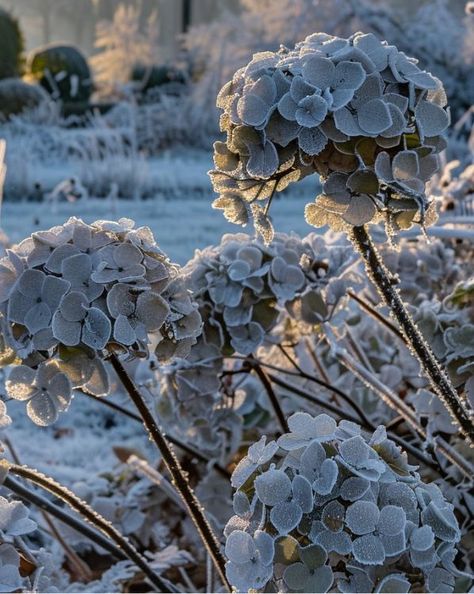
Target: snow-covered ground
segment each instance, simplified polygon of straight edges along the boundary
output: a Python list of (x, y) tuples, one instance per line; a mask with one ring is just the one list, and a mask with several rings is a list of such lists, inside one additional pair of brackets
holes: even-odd
[[(98, 219), (117, 219), (121, 217), (133, 218), (138, 226), (147, 225), (151, 227), (159, 244), (172, 260), (182, 264), (192, 257), (195, 249), (218, 243), (223, 233), (242, 232), (241, 228), (227, 222), (221, 212), (210, 208), (214, 197), (207, 172), (212, 166), (209, 155), (205, 153), (184, 155), (165, 155), (161, 158), (147, 161), (148, 177), (155, 189), (153, 197), (145, 200), (121, 199), (113, 201), (101, 198), (90, 198), (70, 203), (65, 201), (54, 205), (43, 202), (15, 201), (9, 200), (7, 182), (4, 203), (1, 211), (0, 226), (12, 242), (18, 242), (33, 231), (47, 228), (63, 223), (69, 216), (77, 216), (89, 223)], [(284, 194), (276, 198), (272, 206), (272, 213), (275, 229), (284, 232), (295, 232), (303, 236), (311, 230), (304, 220), (304, 205), (315, 197), (318, 192), (318, 180), (313, 176), (286, 190)], [(64, 170), (57, 166), (40, 168), (39, 164), (34, 170), (43, 187), (50, 189), (59, 182), (79, 173), (68, 165)], [(247, 227), (246, 232), (253, 233), (253, 228)], [(122, 163), (125, 168), (130, 167), (130, 163)], [(17, 174), (10, 170), (9, 175)]]

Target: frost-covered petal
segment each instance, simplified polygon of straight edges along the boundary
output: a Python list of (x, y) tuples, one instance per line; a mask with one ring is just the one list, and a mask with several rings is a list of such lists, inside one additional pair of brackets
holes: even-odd
[(368, 460), (370, 451), (369, 448), (361, 436), (355, 436), (340, 443), (339, 448), (339, 452), (340, 454), (348, 464), (356, 466), (360, 463)]
[(374, 136), (380, 134), (389, 128), (393, 123), (390, 112), (386, 103), (379, 99), (373, 99), (365, 103), (360, 106), (357, 111), (358, 121), (359, 125), (363, 131)]
[(358, 121), (347, 107), (343, 107), (334, 112), (334, 119), (335, 127), (341, 132), (351, 137), (354, 136), (364, 135), (364, 133), (358, 122)]
[(54, 338), (66, 346), (75, 346), (80, 343), (81, 333), (81, 322), (72, 322), (64, 318), (60, 311), (57, 311), (54, 315), (52, 321), (52, 330)]
[(365, 80), (366, 76), (366, 72), (360, 63), (348, 61), (342, 61), (337, 64), (332, 85), (336, 89), (344, 89), (357, 90)]
[(410, 537), (410, 543), (412, 548), (419, 551), (425, 551), (432, 547), (434, 543), (434, 533), (430, 526), (426, 525), (415, 529), (411, 532)]
[(303, 67), (302, 74), (305, 81), (320, 89), (324, 89), (333, 83), (334, 75), (336, 69), (333, 63), (330, 59), (316, 55), (311, 55), (305, 62)]
[(334, 578), (332, 570), (330, 566), (326, 565), (313, 570), (305, 583), (305, 591), (308, 592), (320, 593), (324, 593), (329, 591), (333, 583)]
[(393, 159), (392, 168), (395, 179), (403, 181), (417, 177), (419, 170), (419, 162), (417, 153), (414, 151), (410, 151), (406, 150), (396, 154)]
[(455, 577), (451, 573), (446, 570), (442, 568), (437, 567), (432, 570), (428, 576), (427, 585), (428, 592), (433, 593), (450, 593), (454, 591), (455, 581)]
[(377, 585), (375, 592), (381, 594), (404, 594), (410, 591), (411, 585), (405, 574), (401, 573), (396, 574), (395, 573), (384, 576)]
[(72, 282), (76, 279), (87, 279), (90, 275), (92, 271), (92, 262), (90, 256), (87, 254), (80, 253), (69, 257), (63, 260), (61, 266), (61, 271), (64, 278)]
[(363, 51), (374, 63), (378, 71), (384, 70), (388, 64), (388, 56), (390, 52), (389, 47), (381, 43), (381, 42), (374, 34), (370, 33), (368, 34), (357, 34), (354, 40), (354, 46)]
[(367, 565), (379, 565), (383, 564), (385, 558), (385, 554), (383, 546), (379, 538), (371, 534), (367, 534), (358, 538), (353, 541), (353, 550), (354, 558), (360, 563)]
[(111, 331), (111, 325), (110, 321), (104, 313), (100, 309), (93, 307), (87, 311), (87, 315), (84, 321), (84, 325), (82, 331), (82, 341), (87, 345), (96, 350), (101, 350), (105, 347), (110, 337)]
[(348, 506), (346, 514), (346, 523), (348, 527), (354, 534), (361, 535), (370, 533), (374, 531), (379, 520), (380, 514), (378, 507), (373, 502), (359, 500)]
[(298, 144), (302, 151), (311, 156), (318, 155), (326, 146), (328, 142), (328, 137), (320, 130), (322, 129), (315, 127), (317, 128), (305, 128), (298, 134)]
[(424, 136), (430, 137), (439, 135), (446, 130), (450, 122), (448, 112), (434, 103), (428, 102), (430, 101), (420, 100), (415, 109), (415, 116), (417, 124)]
[(257, 496), (266, 505), (273, 506), (281, 502), (285, 501), (291, 492), (291, 483), (289, 478), (282, 470), (270, 469), (257, 477), (254, 484)]
[(17, 400), (27, 400), (33, 396), (36, 393), (37, 389), (34, 383), (36, 372), (26, 365), (19, 365), (12, 368), (5, 385), (8, 396)]
[(320, 475), (313, 483), (313, 488), (315, 492), (321, 495), (325, 495), (329, 494), (332, 490), (336, 482), (338, 475), (338, 468), (337, 464), (334, 460), (330, 459), (325, 459), (320, 468)]
[(123, 243), (116, 246), (113, 251), (113, 257), (117, 266), (120, 268), (121, 267), (126, 270), (137, 264), (141, 264), (143, 257), (142, 251), (132, 244), (128, 243)]
[(333, 532), (340, 532), (344, 526), (344, 522), (346, 511), (344, 507), (340, 502), (336, 501), (330, 501), (324, 508), (322, 512), (321, 519), (325, 527), (329, 530)]
[(459, 537), (459, 529), (456, 518), (452, 510), (447, 507), (439, 508), (434, 501), (431, 501), (422, 513), (423, 522), (432, 528), (435, 536), (447, 542), (455, 542)]
[(136, 306), (134, 298), (131, 292), (131, 287), (123, 283), (117, 283), (108, 291), (106, 300), (108, 309), (112, 317), (116, 318), (120, 315), (129, 316), (134, 314)]
[(261, 145), (253, 144), (249, 145), (250, 157), (246, 166), (248, 173), (255, 178), (267, 179), (273, 175), (277, 169), (279, 164), (278, 154), (274, 144), (270, 141), (266, 141)]
[(246, 94), (237, 101), (237, 111), (238, 115), (244, 123), (250, 126), (259, 126), (264, 123), (268, 115), (269, 107), (261, 98), (256, 95), (250, 94)]
[(402, 553), (406, 550), (406, 540), (405, 531), (400, 532), (396, 534), (386, 535), (388, 534), (379, 533), (379, 537), (384, 549), (386, 557), (393, 557)]
[(292, 485), (293, 499), (301, 508), (304, 513), (308, 513), (312, 510), (313, 506), (313, 496), (311, 483), (309, 481), (304, 475), (298, 475), (293, 478)]
[(389, 505), (382, 508), (380, 512), (380, 516), (377, 527), (380, 532), (387, 535), (394, 535), (403, 531), (406, 523), (406, 515), (404, 509), (398, 506)]
[(71, 291), (61, 299), (59, 311), (64, 319), (70, 322), (78, 322), (84, 319), (86, 315), (86, 309), (89, 305), (87, 299), (83, 293), (76, 291)]
[(51, 310), (45, 302), (41, 302), (35, 304), (28, 312), (24, 318), (24, 324), (27, 328), (30, 333), (34, 334), (39, 331), (48, 327), (51, 321), (52, 314)]
[(34, 423), (40, 426), (47, 426), (52, 424), (58, 419), (59, 411), (57, 404), (57, 400), (46, 391), (41, 391), (28, 401), (26, 410), (29, 417)]
[(347, 532), (343, 531), (338, 532), (334, 532), (330, 530), (324, 530), (319, 532), (315, 538), (315, 542), (321, 545), (328, 553), (335, 552), (342, 555), (346, 555), (350, 553), (352, 549), (352, 542), (350, 537)]
[(170, 312), (169, 306), (165, 299), (158, 294), (151, 291), (147, 291), (140, 294), (137, 300), (136, 307), (136, 316), (144, 325), (149, 332), (157, 331), (163, 324), (167, 318)]
[(238, 352), (245, 355), (252, 353), (263, 342), (264, 336), (264, 331), (261, 325), (251, 321), (248, 325), (233, 327), (231, 334), (231, 343), (234, 349)]
[(76, 247), (68, 243), (59, 246), (52, 252), (45, 264), (45, 268), (54, 273), (60, 274), (62, 269), (62, 264), (64, 260), (72, 256), (80, 253), (80, 250)]
[[(326, 458), (326, 453), (322, 445), (317, 441), (312, 441), (301, 456), (299, 468), (300, 468), (300, 473), (312, 483), (316, 479), (319, 477), (322, 464), (323, 464)], [(288, 445), (285, 438), (291, 437), (292, 434), (286, 434), (279, 438), (278, 442), (279, 446), (289, 450), (301, 447), (305, 442), (300, 438), (297, 442), (289, 441)], [(289, 444), (292, 447), (288, 447)], [(294, 444), (297, 447), (293, 447)]]
[(42, 298), (50, 308), (53, 313), (58, 306), (62, 298), (69, 289), (71, 285), (67, 280), (49, 275), (45, 279), (42, 288)]
[(32, 299), (40, 298), (44, 281), (47, 276), (42, 271), (34, 269), (25, 269), (18, 279), (15, 288), (23, 295)]
[(250, 273), (251, 269), (249, 263), (243, 260), (236, 260), (229, 266), (228, 271), (229, 277), (234, 281), (240, 281), (245, 279)]
[(113, 327), (113, 338), (119, 343), (128, 346), (132, 345), (137, 339), (135, 328), (131, 324), (127, 317), (120, 314), (115, 320)]
[(256, 550), (256, 545), (250, 534), (240, 530), (234, 530), (227, 538), (225, 548), (225, 553), (227, 558), (234, 563), (239, 564), (243, 564), (249, 562), (255, 556)]
[(296, 120), (300, 126), (304, 126), (306, 128), (312, 128), (319, 125), (324, 119), (328, 111), (327, 103), (323, 98), (318, 95), (311, 95), (303, 99), (298, 103), (298, 107), (295, 114)]
[(26, 316), (32, 307), (36, 304), (36, 300), (24, 295), (19, 290), (14, 290), (8, 302), (7, 315), (10, 322), (18, 322), (16, 323), (24, 324)]
[(348, 501), (355, 501), (361, 498), (366, 493), (370, 486), (370, 482), (364, 478), (355, 476), (357, 477), (348, 477), (342, 484), (340, 494), (342, 498)]
[(254, 540), (258, 551), (260, 556), (261, 561), (264, 565), (268, 565), (272, 563), (274, 557), (275, 551), (274, 539), (268, 534), (262, 530), (256, 530), (254, 536)]
[(290, 92), (288, 92), (279, 100), (277, 108), (282, 117), (287, 120), (292, 121), (296, 121), (296, 113), (298, 106), (297, 102), (291, 96)]
[(391, 162), (389, 154), (386, 152), (382, 152), (378, 154), (375, 163), (375, 171), (378, 177), (382, 180), (389, 183), (394, 181)]
[(345, 221), (351, 225), (356, 226), (360, 226), (364, 225), (372, 220), (376, 213), (376, 207), (373, 201), (369, 196), (363, 194), (359, 196), (353, 196), (350, 201), (349, 205), (342, 216)]
[(299, 523), (302, 517), (302, 509), (295, 501), (286, 502), (288, 501), (283, 501), (276, 504), (272, 509), (270, 513), (270, 519), (274, 527), (275, 527), (279, 534), (285, 535), (292, 531)]
[(391, 126), (385, 130), (380, 134), (385, 138), (391, 138), (400, 136), (406, 129), (407, 123), (404, 115), (396, 105), (389, 103), (388, 108), (392, 122)]

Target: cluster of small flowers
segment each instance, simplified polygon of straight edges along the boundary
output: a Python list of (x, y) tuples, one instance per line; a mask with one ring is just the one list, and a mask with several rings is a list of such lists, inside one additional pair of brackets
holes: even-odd
[(149, 229), (145, 227), (134, 229), (134, 222), (124, 218), (118, 222), (98, 221), (90, 225), (72, 217), (66, 224), (43, 232), (37, 232), (9, 251), (0, 262), (0, 310), (2, 329), (6, 343), (24, 362), (13, 369), (7, 382), (7, 393), (13, 398), (28, 401), (27, 412), (37, 424), (49, 424), (55, 421), (59, 412), (68, 407), (73, 387), (85, 387), (103, 393), (107, 391), (106, 373), (100, 357), (105, 348), (133, 355), (147, 351), (153, 339), (157, 359), (167, 359), (175, 355), (185, 356), (201, 331), (201, 318), (180, 276), (178, 267), (172, 264), (158, 247)]
[[(299, 339), (307, 330), (311, 332), (314, 327), (341, 314), (347, 286), (356, 287), (361, 279), (352, 265), (357, 261), (353, 251), (344, 239), (335, 236), (331, 243), (312, 233), (305, 238), (278, 234), (270, 245), (244, 234), (224, 235), (220, 245), (199, 252), (183, 269), (186, 284), (198, 304), (203, 321), (203, 334), (187, 359), (177, 359), (170, 365), (159, 370), (159, 384), (151, 387), (156, 392), (159, 417), (166, 421), (168, 427), (183, 439), (222, 459), (238, 449), (242, 432), (243, 416), (258, 409), (264, 413), (268, 404), (258, 405), (258, 392), (249, 377), (236, 388), (231, 376), (221, 379), (225, 369), (242, 365), (239, 361), (224, 365), (223, 355), (239, 354), (248, 355), (255, 353), (263, 343), (277, 342), (281, 334), (291, 333), (292, 339)], [(290, 319), (297, 319), (297, 329), (287, 327)]]
[(251, 215), (257, 229), (268, 242), (274, 233), (265, 210), (256, 201), (271, 200), (273, 194), (286, 188), (290, 183), (317, 171), (324, 179), (323, 192), (306, 210), (307, 222), (317, 227), (328, 225), (334, 229), (341, 230), (385, 219), (391, 228), (407, 228), (415, 221), (428, 224), (436, 216), (424, 193), (425, 183), (438, 170), (438, 153), (446, 146), (442, 134), (449, 124), (445, 93), (440, 80), (420, 69), (414, 60), (371, 34), (356, 33), (347, 40), (322, 33), (314, 33), (290, 50), (283, 47), (278, 51), (255, 54), (247, 66), (238, 70), (218, 94), (217, 105), (224, 110), (220, 127), (227, 135), (226, 142), (216, 142), (214, 148), (215, 170), (210, 172), (214, 188), (220, 196), (214, 203), (215, 208), (223, 209), (227, 219), (238, 224), (245, 224)]
[(290, 432), (267, 444), (265, 436), (249, 448), (248, 453), (238, 464), (232, 476), (235, 514), (225, 528), (228, 579), (238, 591), (259, 590), (269, 587), (284, 591), (327, 592), (336, 584), (340, 592), (406, 592), (417, 584), (429, 592), (453, 591), (455, 577), (463, 575), (453, 564), (460, 533), (453, 509), (436, 485), (422, 483), (415, 467), (408, 464), (406, 455), (387, 436), (384, 426), (379, 426), (370, 438), (363, 437), (359, 425), (346, 421), (336, 422), (325, 413), (314, 417), (306, 413), (296, 413), (288, 419)]
[(203, 334), (207, 343), (216, 345), (224, 355), (236, 352), (245, 355), (253, 353), (262, 343), (277, 323), (279, 313), (282, 309), (302, 322), (313, 325), (327, 321), (332, 315), (344, 296), (348, 285), (355, 286), (360, 280), (359, 275), (350, 269), (356, 259), (349, 245), (336, 238), (331, 245), (313, 233), (302, 239), (293, 235), (277, 234), (270, 245), (266, 246), (263, 242), (243, 234), (232, 235), (224, 235), (220, 245), (197, 252), (195, 258), (188, 263), (183, 270), (187, 285), (198, 303), (204, 323)]

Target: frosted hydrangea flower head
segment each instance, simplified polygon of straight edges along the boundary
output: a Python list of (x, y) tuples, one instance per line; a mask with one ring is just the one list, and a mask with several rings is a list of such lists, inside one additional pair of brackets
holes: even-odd
[(347, 40), (317, 32), (293, 48), (256, 54), (247, 66), (238, 70), (217, 96), (217, 104), (223, 111), (220, 128), (227, 134), (226, 142), (215, 142), (214, 158), (216, 169), (210, 172), (214, 188), (220, 197), (213, 203), (231, 222), (244, 225), (252, 217), (257, 230), (269, 242), (274, 234), (266, 212), (257, 201), (269, 204), (274, 193), (282, 191), (292, 182), (316, 172), (324, 179), (323, 193), (306, 208), (306, 221), (317, 227), (327, 225), (340, 231), (384, 219), (393, 228), (407, 228), (414, 222), (429, 223), (436, 216), (424, 193), (426, 182), (438, 168), (438, 153), (445, 147), (441, 135), (449, 124), (449, 113), (446, 108), (446, 96), (440, 81), (417, 66), (417, 61), (370, 34), (356, 33)]
[[(14, 392), (13, 377), (22, 385), (30, 384), (30, 392), (20, 395), (11, 393), (11, 397), (28, 400), (27, 408), (29, 416), (42, 425), (56, 421), (58, 412), (67, 408), (72, 390), (63, 383), (58, 389), (58, 376), (45, 382), (39, 377), (55, 368), (56, 362), (71, 380), (72, 387), (85, 387), (98, 396), (107, 392), (107, 375), (100, 358), (111, 349), (133, 356), (149, 354), (150, 344), (156, 345), (156, 355), (161, 361), (177, 354), (185, 357), (201, 331), (201, 317), (184, 284), (179, 269), (161, 252), (148, 228), (134, 229), (134, 221), (122, 218), (118, 222), (98, 221), (90, 225), (72, 217), (63, 226), (35, 233), (6, 254), (0, 262), (0, 312), (2, 328), (6, 343), (25, 364), (12, 371), (10, 386)], [(42, 363), (46, 360), (54, 361), (52, 366)]]
[[(303, 240), (294, 235), (277, 234), (269, 245), (243, 234), (223, 235), (220, 245), (197, 251), (195, 256), (184, 268), (185, 281), (199, 304), (204, 324), (203, 332), (206, 340), (226, 352), (236, 352), (247, 355), (255, 351), (277, 324), (279, 312), (286, 308), (287, 313), (310, 324), (319, 323), (329, 315), (330, 308), (326, 306), (326, 302), (334, 306), (342, 295), (346, 286), (356, 282), (356, 277), (348, 272), (354, 260), (352, 251), (345, 245), (328, 245), (311, 234)], [(322, 307), (319, 317), (313, 306), (315, 302)]]
[[(446, 591), (453, 591), (455, 577), (459, 574), (452, 563), (456, 543), (460, 540), (460, 531), (452, 508), (436, 485), (423, 483), (415, 467), (410, 465), (405, 454), (389, 439), (382, 425), (371, 436), (365, 437), (358, 425), (347, 421), (337, 422), (325, 413), (314, 417), (306, 413), (295, 413), (288, 420), (290, 432), (267, 444), (264, 437), (250, 448), (233, 473), (232, 484), (236, 490), (234, 497), (234, 513), (224, 530), (229, 546), (227, 573), (230, 582), (240, 591), (274, 589), (281, 591), (307, 591), (326, 592), (335, 589), (344, 592), (408, 591), (415, 583), (424, 585), (424, 591), (436, 592), (441, 579)], [(273, 556), (253, 573), (237, 571), (238, 559), (257, 558), (255, 541), (262, 531), (273, 540)]]

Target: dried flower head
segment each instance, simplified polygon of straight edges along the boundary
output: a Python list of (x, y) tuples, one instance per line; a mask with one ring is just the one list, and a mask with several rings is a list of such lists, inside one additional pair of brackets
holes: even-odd
[[(214, 203), (232, 223), (244, 224), (253, 216), (256, 229), (269, 242), (273, 233), (267, 214), (268, 206), (274, 193), (282, 191), (292, 182), (316, 172), (324, 179), (322, 195), (306, 207), (306, 221), (317, 227), (328, 225), (337, 231), (384, 219), (391, 228), (407, 228), (415, 221), (427, 224), (436, 216), (424, 193), (425, 183), (438, 168), (438, 153), (445, 147), (441, 135), (449, 123), (449, 112), (445, 109), (446, 98), (441, 81), (417, 67), (417, 61), (370, 34), (357, 33), (346, 39), (316, 32), (290, 50), (283, 47), (277, 52), (263, 52), (255, 55), (246, 67), (239, 69), (218, 95), (217, 105), (224, 110), (220, 127), (227, 135), (226, 142), (216, 142), (214, 148), (215, 170), (210, 172), (215, 191), (220, 195)], [(267, 201), (267, 209), (260, 206), (259, 201)]]
[(23, 360), (23, 365), (13, 369), (6, 390), (11, 397), (28, 401), (27, 410), (31, 418), (40, 424), (55, 422), (59, 411), (67, 409), (73, 387), (82, 387), (99, 396), (108, 392), (107, 375), (101, 360), (105, 350), (123, 352), (131, 356), (148, 356), (150, 344), (156, 345), (155, 353), (160, 361), (178, 355), (185, 356), (201, 331), (201, 318), (184, 285), (177, 266), (171, 263), (158, 247), (150, 230), (146, 226), (135, 230), (133, 221), (124, 218), (117, 222), (99, 221), (89, 225), (78, 219), (72, 218), (64, 225), (33, 234), (13, 249), (0, 261), (0, 314), (6, 344)]
[(235, 516), (230, 519), (225, 529), (228, 579), (239, 590), (276, 588), (280, 591), (326, 592), (336, 586), (342, 592), (408, 591), (414, 583), (422, 583), (427, 592), (437, 592), (441, 580), (444, 591), (453, 592), (455, 576), (459, 575), (452, 562), (460, 532), (453, 509), (436, 485), (422, 483), (415, 467), (408, 464), (407, 457), (387, 436), (384, 426), (379, 426), (371, 437), (366, 438), (358, 425), (347, 421), (337, 422), (324, 413), (315, 417), (305, 413), (296, 413), (288, 419), (290, 432), (267, 444), (265, 437), (250, 447), (247, 454), (236, 467), (232, 477)]

